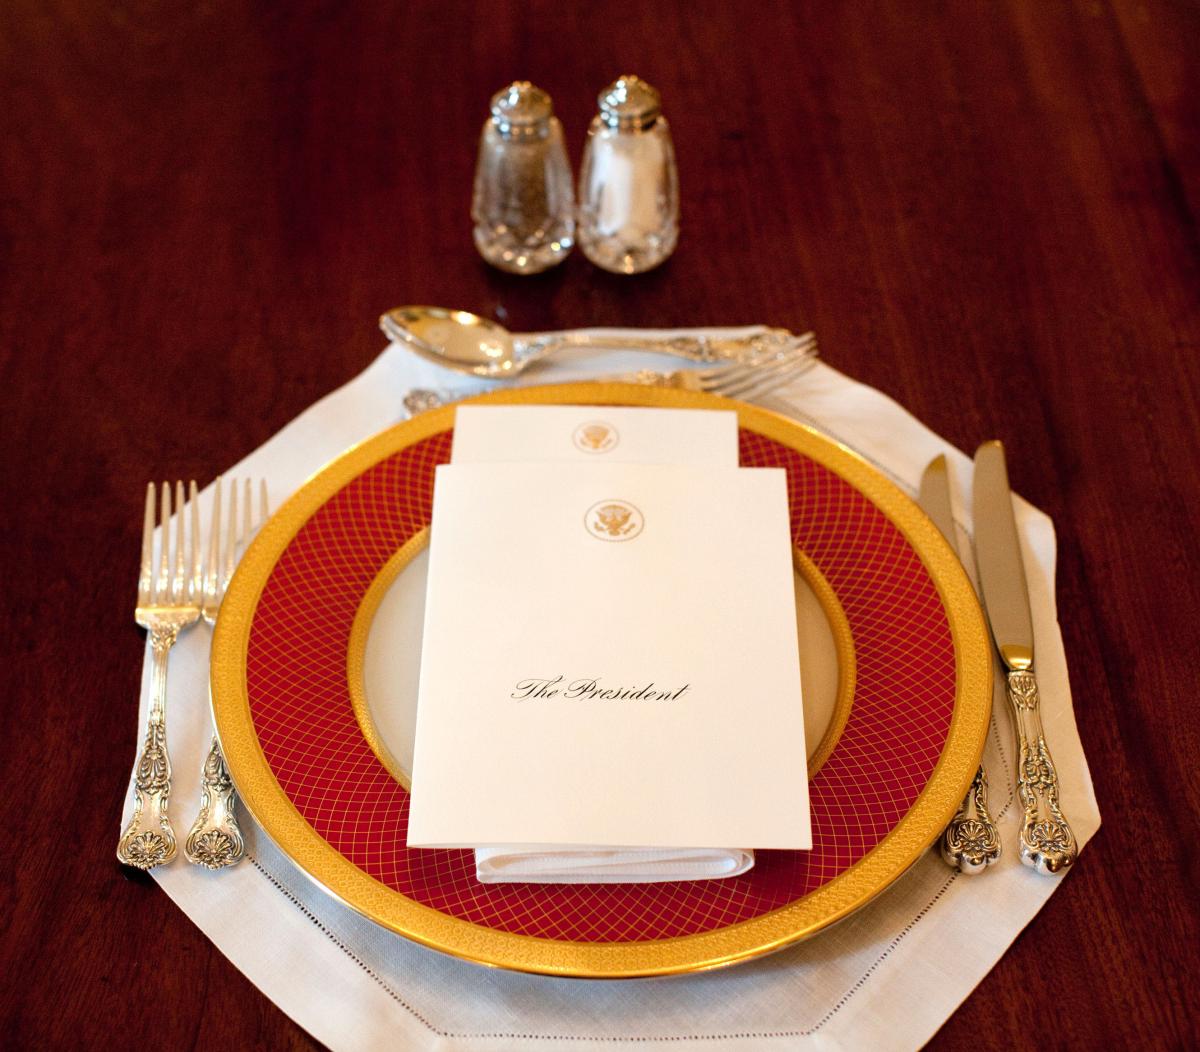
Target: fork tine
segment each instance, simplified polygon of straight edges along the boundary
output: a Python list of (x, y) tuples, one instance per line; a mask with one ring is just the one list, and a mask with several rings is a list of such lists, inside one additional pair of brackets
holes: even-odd
[(154, 483), (149, 483), (146, 491), (144, 515), (141, 561), (139, 575), (137, 603), (140, 607), (149, 605), (154, 574), (153, 547), (156, 496)]
[(733, 397), (747, 398), (765, 394), (782, 386), (808, 370), (815, 364), (815, 354), (807, 353), (789, 359), (760, 370), (759, 375), (749, 377), (723, 392), (728, 396)]
[(182, 480), (177, 480), (175, 488), (175, 505), (174, 512), (176, 532), (174, 555), (174, 571), (171, 592), (171, 602), (177, 605), (183, 602), (183, 593), (185, 578), (185, 523), (184, 488)]
[(158, 572), (151, 604), (164, 606), (167, 601), (170, 576), (170, 565), (169, 558), (170, 538), (169, 531), (171, 511), (171, 498), (169, 484), (164, 481), (161, 487), (160, 530), (160, 555)]
[(719, 390), (724, 386), (752, 375), (757, 369), (766, 368), (741, 362), (728, 364), (714, 369), (698, 371), (697, 376), (701, 390)]
[(209, 543), (204, 572), (204, 595), (205, 617), (211, 616), (217, 600), (217, 592), (220, 568), (221, 548), (220, 538), (222, 526), (221, 521), (223, 478), (219, 476), (214, 482), (211, 520), (209, 538)]
[(252, 532), (252, 516), (253, 512), (252, 489), (252, 480), (248, 477), (244, 480), (243, 497), (243, 517), (242, 528), (239, 538), (239, 547), (248, 542)]
[(717, 393), (729, 395), (755, 379), (778, 369), (791, 358), (780, 358), (766, 364), (756, 365), (747, 365), (739, 364), (728, 368), (718, 376), (702, 379), (701, 389)]
[(189, 542), (190, 570), (187, 592), (187, 600), (192, 603), (200, 603), (202, 586), (201, 569), (202, 547), (200, 528), (200, 514), (197, 483), (193, 478), (189, 485), (188, 505), (190, 509), (190, 538)]
[(269, 507), (267, 481), (264, 478), (260, 480), (260, 516), (256, 526), (260, 528), (269, 516)]
[(724, 393), (731, 397), (747, 397), (753, 393), (764, 393), (781, 385), (801, 366), (807, 361), (808, 355), (802, 355), (787, 358), (763, 367), (754, 374), (724, 388)]
[(702, 385), (709, 382), (715, 383), (733, 374), (743, 373), (753, 367), (752, 363), (744, 362), (731, 362), (704, 369), (693, 370), (694, 374), (700, 381)]
[(762, 384), (744, 393), (740, 397), (749, 399), (762, 397), (778, 389), (783, 387), (808, 371), (814, 363), (812, 359), (807, 359), (802, 362), (798, 362), (791, 368), (767, 380)]
[(746, 369), (736, 373), (731, 372), (717, 381), (708, 384), (707, 389), (717, 393), (732, 397), (754, 386), (765, 377), (773, 375), (790, 364), (796, 356), (790, 354), (767, 364)]
[(731, 396), (745, 388), (752, 386), (756, 379), (772, 374), (780, 369), (784, 363), (783, 359), (759, 366), (750, 368), (736, 374), (732, 373), (711, 385), (708, 389)]
[(236, 479), (230, 481), (229, 494), (228, 527), (226, 537), (226, 550), (224, 554), (224, 563), (218, 583), (218, 596), (223, 596), (224, 591), (232, 575), (236, 560), (236, 556), (238, 521), (238, 487)]

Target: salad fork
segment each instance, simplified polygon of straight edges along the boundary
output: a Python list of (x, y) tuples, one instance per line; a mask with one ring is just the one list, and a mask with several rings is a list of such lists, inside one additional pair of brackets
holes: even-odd
[[(178, 846), (167, 814), (172, 777), (166, 737), (167, 666), (169, 654), (181, 631), (200, 618), (199, 511), (196, 482), (191, 482), (186, 503), (182, 480), (175, 483), (174, 512), (172, 516), (171, 487), (164, 481), (161, 491), (161, 540), (158, 564), (155, 571), (154, 542), (156, 496), (154, 483), (148, 485), (145, 502), (142, 551), (135, 616), (137, 623), (148, 631), (152, 652), (151, 698), (146, 737), (136, 767), (133, 813), (118, 843), (117, 856), (122, 863), (144, 870), (172, 861)], [(173, 552), (171, 541), (173, 516), (175, 528)], [(185, 518), (191, 520), (185, 531)]]
[[(202, 768), (201, 801), (199, 811), (184, 844), (185, 857), (194, 864), (215, 870), (234, 865), (244, 857), (245, 845), (236, 817), (235, 790), (215, 733)], [(239, 518), (237, 479), (228, 483), (229, 503), (225, 542), (222, 548), (222, 479), (218, 478), (214, 486), (212, 522), (204, 571), (201, 613), (206, 623), (213, 625), (239, 556), (239, 551), (268, 516), (267, 482), (260, 479), (260, 513), (255, 519), (252, 508), (252, 484), (248, 478), (243, 481), (242, 513)]]

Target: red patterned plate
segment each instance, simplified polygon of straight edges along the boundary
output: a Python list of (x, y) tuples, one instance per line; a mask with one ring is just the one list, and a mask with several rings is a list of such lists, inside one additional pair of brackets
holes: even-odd
[(230, 586), (213, 640), (213, 705), (222, 746), (242, 799), (270, 837), (306, 872), (337, 897), (383, 926), (435, 948), (485, 964), (559, 975), (630, 976), (677, 973), (721, 966), (788, 945), (845, 916), (888, 886), (933, 842), (963, 797), (982, 751), (991, 697), (990, 644), (975, 596), (954, 554), (916, 505), (864, 461), (812, 430), (768, 411), (701, 394), (612, 384), (573, 384), (493, 393), (482, 400), (503, 402), (648, 405), (738, 410), (741, 464), (786, 468), (798, 568), (825, 606), (838, 644), (840, 712), (809, 768), (814, 850), (807, 852), (761, 851), (748, 874), (723, 880), (627, 885), (480, 884), (469, 851), (406, 848), (409, 791), (389, 771), (359, 717), (364, 626), (383, 588), (426, 542), (434, 466), (449, 459), (454, 407), (429, 411), (356, 447), (315, 476), (268, 522), (247, 552)]

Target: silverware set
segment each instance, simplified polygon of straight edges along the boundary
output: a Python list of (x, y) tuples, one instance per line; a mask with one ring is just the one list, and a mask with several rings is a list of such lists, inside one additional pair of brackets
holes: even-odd
[[(744, 400), (763, 397), (783, 387), (812, 369), (819, 360), (815, 337), (807, 334), (788, 343), (757, 354), (744, 354), (742, 359), (712, 366), (663, 372), (647, 370), (596, 378), (595, 382), (624, 383), (704, 392)], [(469, 394), (445, 389), (414, 388), (402, 400), (408, 416), (460, 400)]]
[[(153, 483), (148, 486), (144, 511), (142, 552), (135, 619), (148, 632), (152, 650), (151, 699), (145, 739), (137, 761), (133, 794), (133, 811), (118, 844), (117, 857), (123, 863), (145, 870), (171, 862), (177, 854), (177, 840), (168, 814), (172, 770), (168, 751), (166, 715), (168, 657), (181, 632), (202, 619), (213, 624), (241, 549), (268, 515), (266, 481), (260, 482), (259, 514), (252, 512), (252, 482), (244, 479), (241, 516), (238, 512), (238, 483), (230, 480), (224, 546), (221, 541), (221, 478), (215, 483), (207, 556), (202, 561), (201, 516), (196, 482), (189, 483), (186, 500), (182, 480), (173, 487), (163, 482), (160, 501)], [(193, 863), (215, 870), (238, 862), (245, 851), (236, 820), (233, 787), (215, 736), (203, 765), (201, 809), (185, 843), (185, 856)], [(155, 558), (156, 504), (162, 535)]]
[[(1041, 719), (1039, 695), (1033, 667), (1034, 641), (1027, 581), (1014, 514), (1003, 445), (997, 440), (982, 444), (975, 454), (973, 491), (974, 551), (980, 582), (980, 596), (1004, 674), (1005, 691), (1017, 739), (1016, 791), (1023, 810), (1019, 835), (1019, 855), (1022, 863), (1045, 875), (1061, 875), (1077, 858), (1077, 842), (1060, 806), (1060, 785)], [(1000, 834), (987, 806), (988, 774), (981, 763), (965, 799), (940, 840), (941, 854), (947, 863), (969, 876), (981, 872), (1001, 856)], [(950, 483), (944, 455), (930, 462), (921, 480), (919, 502), (961, 559), (951, 507)]]
[[(168, 485), (147, 487), (135, 620), (148, 632), (152, 652), (150, 713), (135, 775), (132, 813), (116, 849), (119, 861), (144, 870), (171, 862), (178, 852), (168, 812), (172, 780), (166, 729), (167, 658), (180, 633), (201, 620), (213, 626), (240, 553), (268, 515), (267, 483), (260, 481), (257, 514), (253, 507), (251, 480), (234, 481), (216, 480), (204, 560), (197, 483)], [(818, 362), (815, 336), (769, 329), (746, 337), (607, 337), (575, 332), (517, 339), (495, 323), (465, 312), (412, 306), (387, 312), (379, 323), (388, 336), (438, 364), (477, 376), (509, 379), (553, 352), (569, 347), (630, 349), (678, 355), (704, 365), (662, 373), (648, 369), (598, 380), (705, 392), (740, 399), (763, 397), (804, 374)], [(1076, 860), (1077, 842), (1061, 809), (1059, 781), (1040, 716), (1029, 599), (1002, 444), (995, 440), (979, 447), (974, 460), (974, 553), (980, 581), (979, 594), (999, 656), (1018, 749), (1016, 788), (1023, 812), (1019, 840), (1020, 861), (1041, 873), (1062, 874)], [(235, 864), (244, 856), (244, 842), (237, 822), (235, 790), (215, 734), (203, 763), (200, 807), (183, 847), (191, 863), (214, 870)], [(1001, 857), (1001, 836), (988, 806), (988, 777), (982, 762), (962, 803), (940, 840), (942, 858), (965, 875), (979, 874)], [(930, 462), (921, 480), (919, 502), (961, 561), (967, 552), (959, 546), (951, 505), (951, 487), (944, 455)], [(409, 391), (402, 402), (409, 416), (465, 398), (461, 392), (420, 388)], [(156, 510), (161, 533), (156, 555)]]
[(766, 329), (743, 336), (692, 334), (667, 336), (607, 334), (575, 330), (529, 336), (516, 336), (496, 322), (465, 311), (426, 306), (403, 306), (384, 313), (379, 320), (380, 329), (388, 338), (436, 365), (469, 375), (496, 380), (509, 380), (545, 358), (567, 349), (626, 350), (670, 355), (708, 364), (731, 362), (749, 365), (764, 364), (782, 354), (810, 347), (815, 355), (816, 337), (811, 331), (798, 336), (784, 329)]
[[(509, 380), (551, 355), (567, 349), (626, 350), (671, 355), (702, 364), (703, 368), (663, 372), (648, 370), (597, 378), (597, 382), (619, 382), (706, 392), (745, 400), (764, 396), (804, 374), (817, 363), (817, 339), (812, 332), (797, 335), (782, 329), (765, 329), (740, 336), (692, 334), (666, 336), (606, 334), (575, 330), (531, 336), (516, 336), (496, 322), (465, 311), (429, 306), (404, 306), (385, 312), (379, 319), (380, 329), (393, 341), (432, 363), (464, 374), (494, 380)], [(452, 391), (421, 388), (410, 391), (403, 400), (408, 416), (467, 397)]]

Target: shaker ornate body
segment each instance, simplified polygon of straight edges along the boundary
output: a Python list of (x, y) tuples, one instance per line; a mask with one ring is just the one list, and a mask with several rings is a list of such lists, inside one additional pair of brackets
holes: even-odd
[(636, 76), (622, 76), (599, 95), (599, 110), (590, 127), (579, 182), (579, 240), (586, 257), (598, 266), (617, 273), (634, 274), (660, 265), (674, 251), (678, 237), (678, 181), (671, 135), (656, 90)]
[(553, 115), (551, 97), (527, 81), (518, 81), (501, 90), (491, 99), (491, 117), (485, 123), (481, 134), (472, 208), (475, 246), (487, 262), (509, 272), (527, 274), (539, 272), (562, 261), (573, 247), (575, 222), (571, 176), (560, 123)]

